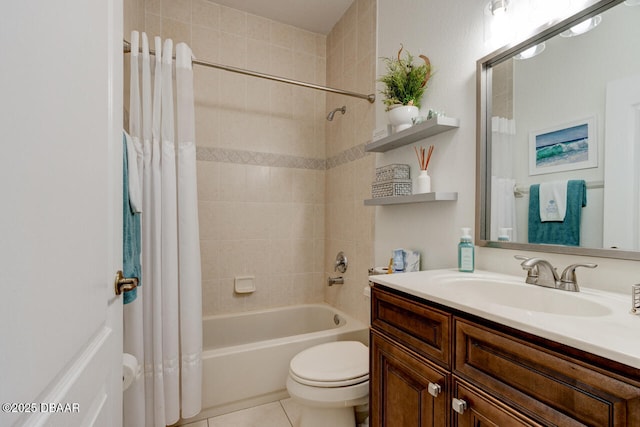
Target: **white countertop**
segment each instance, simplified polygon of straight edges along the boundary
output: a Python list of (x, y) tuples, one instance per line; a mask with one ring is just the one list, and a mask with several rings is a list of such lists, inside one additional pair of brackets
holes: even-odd
[[(477, 270), (473, 273), (461, 273), (455, 270), (437, 270), (369, 276), (371, 281), (430, 301), (579, 349), (640, 369), (640, 315), (630, 314), (632, 296), (581, 287), (580, 292), (571, 292), (525, 284), (525, 273), (520, 277)], [(538, 304), (534, 310), (527, 309), (527, 301), (549, 302), (549, 310)], [(501, 284), (495, 289), (483, 288), (482, 282)], [(517, 294), (524, 296), (510, 305), (508, 299)], [(588, 314), (593, 306), (595, 315)]]

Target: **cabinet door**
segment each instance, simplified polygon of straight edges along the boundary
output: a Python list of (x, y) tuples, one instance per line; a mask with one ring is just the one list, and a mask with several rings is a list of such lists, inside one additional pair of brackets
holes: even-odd
[(432, 363), (423, 359), (376, 333), (371, 332), (371, 373), (370, 377), (371, 423), (372, 427), (416, 427), (449, 426), (450, 406), (449, 376)]
[(455, 324), (456, 353), (453, 373), (524, 412), (529, 416), (552, 425), (571, 426), (580, 426), (584, 425), (621, 427), (640, 426), (640, 388), (609, 375), (601, 369), (596, 369), (584, 363), (538, 346), (532, 342), (519, 339), (464, 320), (456, 319)]
[(540, 426), (540, 425), (504, 405), (496, 400), (476, 389), (459, 381), (455, 381), (453, 396), (454, 402), (453, 425), (459, 427), (525, 427)]
[(452, 315), (440, 310), (387, 291), (376, 285), (372, 291), (371, 322), (373, 328), (393, 337), (399, 343), (426, 358), (446, 368), (451, 368), (451, 333)]

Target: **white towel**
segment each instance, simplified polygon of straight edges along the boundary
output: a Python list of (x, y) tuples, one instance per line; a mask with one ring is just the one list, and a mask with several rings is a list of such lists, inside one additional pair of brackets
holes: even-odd
[(557, 221), (564, 221), (566, 213), (567, 201), (567, 187), (568, 181), (565, 180), (561, 181), (556, 181), (545, 183), (541, 183), (539, 187), (539, 203), (540, 217), (542, 222)]

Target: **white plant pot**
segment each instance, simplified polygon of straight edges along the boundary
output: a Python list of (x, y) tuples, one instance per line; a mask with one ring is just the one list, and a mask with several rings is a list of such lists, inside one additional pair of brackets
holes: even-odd
[(393, 127), (393, 132), (399, 132), (408, 128), (410, 128), (413, 124), (412, 119), (419, 116), (419, 108), (415, 106), (399, 106), (394, 108), (393, 108), (387, 112), (388, 118)]

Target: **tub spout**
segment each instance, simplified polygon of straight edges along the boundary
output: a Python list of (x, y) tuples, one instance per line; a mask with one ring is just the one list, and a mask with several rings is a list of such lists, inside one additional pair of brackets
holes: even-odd
[(344, 284), (344, 278), (341, 276), (337, 277), (329, 277), (328, 280), (328, 286), (332, 286), (336, 284), (340, 285)]

